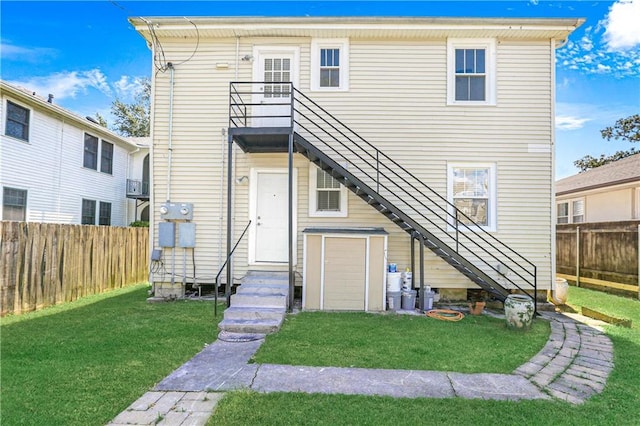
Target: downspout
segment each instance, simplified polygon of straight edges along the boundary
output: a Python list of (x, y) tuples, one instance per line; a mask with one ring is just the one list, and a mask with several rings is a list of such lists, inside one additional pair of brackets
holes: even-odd
[(173, 107), (174, 85), (174, 74), (175, 70), (172, 63), (168, 61), (167, 66), (170, 71), (169, 111), (168, 124), (168, 156), (167, 177), (166, 200), (168, 202), (170, 202), (171, 197), (171, 184), (172, 162), (172, 139), (173, 117)]

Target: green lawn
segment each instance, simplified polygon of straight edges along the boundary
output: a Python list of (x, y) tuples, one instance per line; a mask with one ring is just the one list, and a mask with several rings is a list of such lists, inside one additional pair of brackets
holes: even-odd
[(215, 338), (216, 324), (213, 317), (213, 304), (209, 302), (186, 301), (155, 304), (146, 303), (148, 285), (138, 285), (31, 313), (3, 318), (0, 322), (1, 344), (1, 425), (102, 425), (109, 421), (176, 368), (189, 359)]
[[(640, 424), (640, 305), (639, 301), (572, 287), (569, 291), (569, 303), (579, 306), (585, 305), (617, 317), (633, 319), (632, 329), (610, 326), (606, 330), (614, 343), (614, 357), (615, 367), (603, 393), (593, 397), (579, 407), (558, 401), (533, 401), (507, 402), (459, 399), (395, 399), (387, 397), (377, 397), (288, 393), (262, 394), (244, 391), (230, 392), (220, 403), (208, 425), (244, 425), (248, 424), (271, 425), (294, 424), (335, 425), (402, 425), (427, 424), (474, 425), (608, 425), (623, 426)], [(455, 333), (448, 333), (443, 339), (453, 338)], [(487, 354), (480, 352), (481, 357)]]
[(253, 359), (258, 363), (396, 369), (407, 369), (472, 372), (510, 373), (537, 353), (546, 344), (550, 328), (548, 321), (535, 321), (528, 333), (517, 332), (507, 329), (505, 320), (482, 316), (467, 316), (460, 322), (441, 321), (424, 316), (370, 314), (366, 313), (344, 313), (305, 312), (288, 317), (281, 331), (268, 337)]

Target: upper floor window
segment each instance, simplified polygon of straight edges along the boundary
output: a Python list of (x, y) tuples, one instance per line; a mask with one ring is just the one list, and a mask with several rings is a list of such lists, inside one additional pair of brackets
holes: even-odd
[(92, 169), (97, 170), (98, 160), (98, 145), (99, 141), (98, 138), (89, 134), (85, 133), (84, 138), (84, 157), (83, 166)]
[[(448, 191), (449, 200), (462, 214), (457, 214), (459, 222), (471, 226), (479, 226), (487, 230), (496, 230), (496, 201), (495, 164), (461, 164), (449, 164)], [(451, 217), (450, 223), (455, 224), (455, 218)], [(456, 215), (452, 208), (451, 214)], [(465, 229), (464, 225), (461, 229)]]
[(2, 205), (3, 203), (2, 220), (13, 221), (26, 221), (26, 213), (27, 191), (8, 187), (3, 187), (3, 198)]
[(349, 43), (348, 39), (313, 39), (311, 45), (311, 90), (348, 90), (348, 77)]
[(459, 104), (476, 105), (480, 104), (495, 105), (495, 81), (496, 77), (495, 64), (495, 39), (448, 39), (448, 104)]
[(314, 217), (346, 217), (348, 213), (347, 208), (347, 189), (342, 185), (328, 173), (311, 164), (309, 171), (309, 185), (310, 189), (309, 204), (309, 216)]
[(30, 110), (7, 100), (7, 109), (6, 116), (5, 135), (27, 141), (29, 140), (29, 132)]
[(101, 141), (98, 137), (85, 133), (84, 136), (84, 146), (83, 167), (91, 169), (98, 170), (98, 160), (100, 164), (99, 169), (102, 173), (113, 174), (113, 167), (114, 145), (111, 143), (103, 140)]
[(114, 148), (113, 144), (102, 140), (100, 167), (100, 171), (104, 173), (112, 174), (113, 166), (113, 156)]

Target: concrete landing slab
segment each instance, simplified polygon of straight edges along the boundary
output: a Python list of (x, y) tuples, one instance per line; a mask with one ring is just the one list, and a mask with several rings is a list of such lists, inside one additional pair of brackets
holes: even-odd
[(309, 393), (373, 395), (412, 398), (422, 397), (445, 398), (455, 396), (445, 372), (402, 370), (366, 369), (352, 368), (326, 367), (293, 366), (264, 364), (260, 366), (253, 384), (252, 389), (261, 392), (302, 392)]
[(155, 391), (216, 391), (246, 388), (250, 386), (258, 368), (256, 364), (248, 364), (248, 362), (263, 342), (263, 340), (244, 342), (228, 342), (217, 340), (164, 379), (155, 387)]

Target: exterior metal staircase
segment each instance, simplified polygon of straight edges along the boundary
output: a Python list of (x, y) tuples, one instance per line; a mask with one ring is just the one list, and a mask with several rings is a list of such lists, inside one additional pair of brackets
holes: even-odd
[[(257, 117), (261, 123), (270, 116), (265, 110), (265, 105), (253, 102), (255, 95), (262, 93), (256, 87), (265, 83), (241, 82), (230, 84), (230, 137), (246, 152), (287, 152), (291, 143), (295, 152), (299, 153), (336, 179), (343, 185), (458, 271), (496, 298), (502, 301), (516, 289), (535, 299), (537, 273), (535, 265), (476, 223), (467, 215), (397, 162), (356, 133), (314, 101), (288, 83), (276, 84), (282, 102), (270, 104), (280, 107), (277, 120), (288, 120), (288, 124), (280, 127), (253, 127), (250, 122)], [(290, 104), (289, 116), (281, 115), (282, 107)]]

